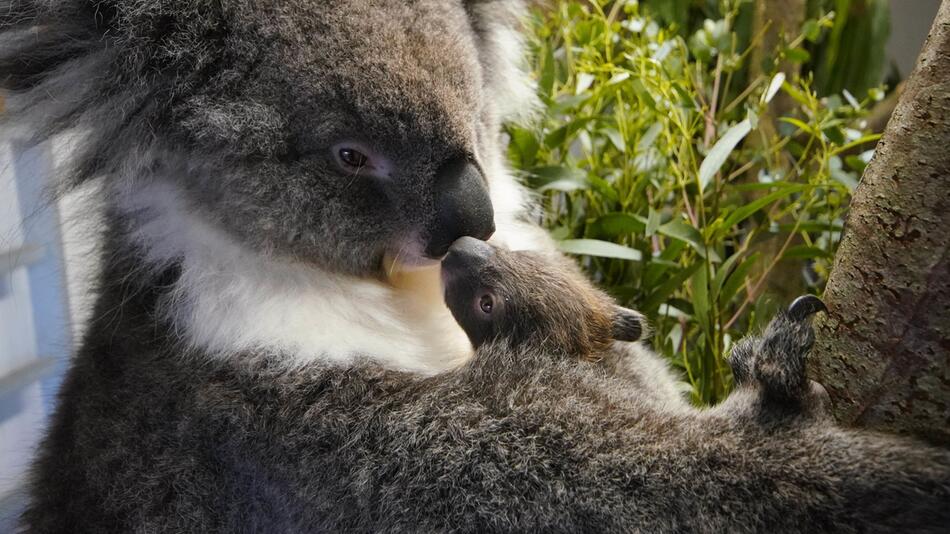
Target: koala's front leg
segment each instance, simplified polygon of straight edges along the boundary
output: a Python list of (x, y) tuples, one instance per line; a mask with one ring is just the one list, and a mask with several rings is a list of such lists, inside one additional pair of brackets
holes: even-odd
[(752, 387), (758, 389), (762, 409), (777, 415), (823, 414), (827, 404), (827, 393), (821, 385), (806, 378), (807, 356), (814, 343), (814, 333), (809, 320), (810, 316), (819, 311), (827, 311), (824, 303), (815, 296), (807, 295), (795, 300), (786, 311), (780, 312), (770, 323), (761, 336), (745, 338), (737, 344), (730, 355), (729, 360), (737, 387)]

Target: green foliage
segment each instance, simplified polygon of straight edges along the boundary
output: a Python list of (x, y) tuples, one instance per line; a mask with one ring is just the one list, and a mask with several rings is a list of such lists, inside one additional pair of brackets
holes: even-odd
[[(802, 46), (787, 51), (787, 55), (803, 65), (804, 71), (816, 74), (811, 88), (821, 96), (840, 93), (845, 90), (862, 97), (882, 82), (887, 66), (885, 48), (890, 31), (890, 0), (806, 0), (806, 12), (811, 21), (804, 24), (801, 30), (806, 39)], [(642, 13), (653, 18), (661, 25), (671, 27), (686, 38), (700, 28), (705, 20), (715, 20), (721, 16), (722, 6), (717, 0), (640, 0)], [(747, 47), (755, 31), (753, 14), (756, 1), (746, 0), (738, 3), (731, 29), (739, 47)], [(825, 13), (834, 13), (832, 31), (821, 33), (816, 21)]]
[(890, 2), (886, 0), (811, 0), (810, 10), (835, 10), (833, 26), (827, 37), (812, 47), (817, 60), (811, 66), (815, 72), (815, 82), (820, 94), (834, 94), (846, 90), (861, 97), (881, 83), (884, 73), (886, 53), (885, 48), (890, 31)]
[[(744, 1), (724, 0), (711, 14), (716, 17), (687, 32), (667, 28), (646, 17), (637, 2), (557, 2), (537, 14), (533, 52), (540, 97), (546, 109), (533, 126), (508, 125), (510, 159), (545, 201), (544, 222), (565, 252), (576, 254), (594, 278), (625, 303), (638, 309), (654, 320), (654, 347), (669, 358), (690, 382), (696, 403), (715, 403), (731, 389), (731, 376), (724, 359), (733, 341), (771, 316), (777, 304), (763, 291), (778, 262), (797, 262), (808, 286), (821, 291), (840, 236), (842, 217), (850, 196), (876, 137), (861, 130), (867, 102), (856, 102), (850, 94), (821, 99), (815, 93), (810, 76), (786, 80), (778, 71), (766, 72), (739, 87), (735, 80), (747, 64), (750, 48), (740, 48), (734, 25)], [(777, 51), (798, 49), (806, 39), (834, 27), (831, 16), (808, 21), (801, 34)], [(791, 111), (777, 120), (771, 118), (771, 101), (787, 98)]]

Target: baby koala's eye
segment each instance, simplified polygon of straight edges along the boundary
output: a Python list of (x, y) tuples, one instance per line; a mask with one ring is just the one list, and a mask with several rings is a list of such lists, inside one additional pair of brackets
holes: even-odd
[(484, 314), (489, 315), (493, 312), (494, 306), (494, 299), (493, 295), (489, 294), (485, 294), (480, 297), (479, 302), (479, 308)]
[(347, 147), (342, 147), (337, 150), (337, 155), (340, 161), (344, 166), (359, 169), (367, 165), (368, 161), (368, 157), (361, 152), (353, 148)]

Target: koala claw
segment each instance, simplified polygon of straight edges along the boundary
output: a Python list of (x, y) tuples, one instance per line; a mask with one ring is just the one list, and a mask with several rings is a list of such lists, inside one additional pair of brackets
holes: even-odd
[(788, 316), (793, 320), (798, 321), (804, 320), (811, 315), (820, 311), (827, 312), (827, 308), (823, 301), (814, 295), (804, 295), (797, 298), (792, 302), (787, 311)]
[(743, 339), (734, 348), (728, 360), (737, 385), (758, 387), (761, 392), (764, 405), (777, 409), (779, 413), (800, 413), (821, 414), (829, 402), (827, 393), (821, 385), (807, 379), (805, 367), (808, 354), (814, 342), (814, 333), (810, 324), (804, 320), (818, 311), (827, 311), (824, 303), (816, 296), (806, 295), (795, 300), (784, 313), (779, 313), (760, 336)]

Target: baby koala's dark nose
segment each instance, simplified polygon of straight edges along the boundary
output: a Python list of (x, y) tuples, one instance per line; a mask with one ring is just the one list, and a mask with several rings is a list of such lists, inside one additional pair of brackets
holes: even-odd
[(485, 263), (494, 255), (495, 251), (493, 247), (484, 241), (470, 237), (463, 237), (458, 239), (450, 246), (446, 255), (442, 263), (443, 272), (455, 273), (469, 269), (476, 269)]

